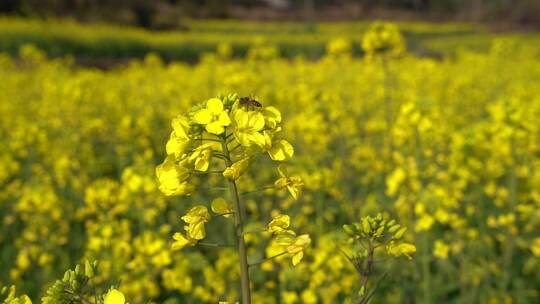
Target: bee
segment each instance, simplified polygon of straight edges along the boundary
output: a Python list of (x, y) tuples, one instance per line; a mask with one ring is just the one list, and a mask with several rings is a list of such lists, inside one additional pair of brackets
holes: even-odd
[(262, 108), (262, 104), (258, 101), (253, 98), (249, 97), (241, 97), (240, 100), (240, 104), (243, 106), (249, 106)]

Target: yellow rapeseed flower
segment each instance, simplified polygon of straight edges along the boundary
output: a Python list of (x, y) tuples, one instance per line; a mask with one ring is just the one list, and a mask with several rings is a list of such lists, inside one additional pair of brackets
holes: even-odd
[(230, 180), (237, 180), (249, 167), (251, 160), (248, 156), (234, 163), (229, 167), (228, 167), (224, 170), (223, 175), (224, 176)]
[(234, 135), (237, 141), (243, 146), (250, 146), (254, 144), (263, 147), (265, 144), (265, 139), (264, 134), (260, 133), (263, 129), (265, 125), (265, 121), (264, 116), (260, 112), (254, 111), (246, 111), (240, 108), (234, 111), (233, 116), (234, 123), (235, 127), (234, 131)]
[(280, 214), (280, 215), (275, 216), (272, 220), (268, 225), (268, 232), (272, 233), (273, 234), (277, 234), (281, 233), (285, 231), (289, 228), (290, 224), (290, 217), (287, 215)]
[(220, 197), (215, 199), (214, 199), (211, 204), (211, 208), (213, 212), (217, 214), (222, 215), (225, 217), (230, 217), (231, 215), (234, 211), (233, 206), (224, 199)]
[(389, 255), (396, 256), (396, 257), (400, 256), (404, 256), (408, 258), (408, 259), (412, 259), (411, 253), (412, 254), (416, 252), (416, 248), (413, 244), (405, 243), (394, 244), (393, 242), (389, 243), (386, 248)]
[(174, 241), (172, 245), (172, 249), (175, 250), (180, 250), (187, 246), (194, 246), (197, 242), (198, 240), (190, 238), (189, 236), (186, 236), (178, 232), (174, 233), (173, 238)]
[(208, 170), (210, 163), (213, 151), (213, 144), (203, 144), (201, 145), (195, 149), (189, 157), (189, 161), (194, 163), (194, 166), (195, 170), (205, 172)]
[(278, 166), (278, 170), (281, 177), (275, 182), (275, 188), (280, 189), (286, 187), (293, 198), (297, 199), (303, 183), (300, 177), (296, 176), (289, 176), (289, 173), (285, 164), (281, 164)]
[(534, 256), (540, 257), (540, 237), (536, 237), (538, 238), (534, 238), (531, 245), (531, 250)]
[(169, 141), (166, 144), (166, 151), (168, 155), (175, 155), (175, 157), (179, 157), (184, 154), (190, 142), (189, 131), (190, 128), (188, 119), (183, 116), (179, 116), (172, 120), (173, 133), (172, 131)]
[(433, 253), (434, 256), (440, 259), (447, 259), (448, 257), (449, 249), (450, 249), (448, 245), (443, 242), (439, 240), (436, 240), (434, 244), (434, 248)]
[(156, 174), (158, 178), (159, 182), (159, 188), (164, 194), (168, 196), (179, 195), (189, 195), (195, 190), (195, 186), (186, 181), (189, 177), (189, 173), (187, 169), (181, 166), (177, 165), (171, 157), (167, 157), (164, 162), (160, 165), (156, 167)]
[(201, 109), (195, 112), (193, 116), (193, 121), (198, 124), (204, 125), (207, 132), (217, 135), (222, 134), (227, 126), (231, 123), (228, 113), (224, 109), (223, 103), (220, 99), (216, 98), (212, 98), (207, 101), (206, 108)]
[(305, 234), (295, 237), (293, 235), (281, 234), (275, 239), (277, 243), (282, 246), (285, 246), (287, 253), (292, 254), (292, 263), (295, 267), (302, 259), (304, 255), (304, 251), (311, 243), (311, 239), (309, 235)]
[(209, 221), (210, 215), (206, 206), (199, 205), (194, 207), (190, 209), (188, 213), (182, 217), (182, 220), (186, 222), (188, 225), (186, 228), (187, 234), (190, 238), (194, 239), (199, 240), (203, 239), (206, 235), (205, 228), (205, 223)]

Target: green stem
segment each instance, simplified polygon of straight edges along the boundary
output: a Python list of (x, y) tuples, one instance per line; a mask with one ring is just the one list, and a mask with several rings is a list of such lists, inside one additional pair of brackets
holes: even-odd
[(260, 230), (256, 230), (244, 231), (243, 233), (244, 235), (249, 234), (264, 233), (269, 232), (265, 229), (258, 229)]
[(215, 139), (205, 138), (200, 139), (203, 141), (212, 141), (221, 143), (221, 140)]
[(430, 280), (431, 282), (430, 263), (431, 257), (430, 253), (428, 249), (429, 243), (427, 232), (422, 237), (422, 247), (423, 247), (421, 260), (422, 266), (422, 284), (424, 303), (428, 304), (431, 303), (431, 287)]
[(241, 148), (241, 144), (236, 145), (234, 148), (233, 148), (229, 151), (232, 152), (239, 148), (240, 146)]
[[(240, 197), (236, 183), (232, 180), (229, 180), (229, 190), (235, 202), (235, 226), (238, 249), (240, 271), (242, 302), (244, 304), (251, 304), (251, 296), (249, 272), (249, 267), (247, 257), (247, 253), (243, 230), (244, 221)], [(222, 145), (224, 154), (226, 157), (225, 161), (227, 166), (230, 167), (232, 163), (225, 136)]]
[(233, 247), (232, 245), (220, 244), (214, 243), (198, 242), (198, 245), (210, 247)]
[(362, 291), (363, 289), (364, 293), (359, 300), (358, 304), (366, 304), (369, 302), (370, 298), (369, 293), (367, 293), (367, 287), (369, 278), (372, 272), (373, 263), (374, 259), (374, 252), (375, 248), (374, 248), (372, 240), (369, 240), (368, 247), (368, 256), (367, 254), (365, 265), (363, 269), (362, 277), (360, 285)]
[(240, 195), (252, 194), (250, 193), (255, 193), (271, 189), (273, 189), (276, 187), (273, 185), (269, 185), (258, 189), (253, 190), (240, 193), (242, 194)]
[(190, 173), (195, 175), (199, 175), (216, 174), (222, 174), (223, 172), (224, 171), (216, 170), (211, 170), (207, 171), (191, 171)]
[(265, 262), (276, 258), (286, 254), (289, 252), (285, 251), (283, 252), (270, 257), (264, 259), (250, 264), (247, 266), (251, 267), (254, 266), (259, 265)]

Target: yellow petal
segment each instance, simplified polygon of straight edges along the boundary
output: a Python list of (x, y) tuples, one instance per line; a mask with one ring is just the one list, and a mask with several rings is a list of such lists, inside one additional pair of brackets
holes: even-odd
[(303, 256), (303, 252), (301, 251), (293, 255), (292, 262), (293, 266), (295, 266), (302, 260)]
[(194, 245), (194, 241), (192, 240), (187, 239), (185, 236), (178, 232), (176, 232), (173, 236), (173, 240), (174, 238), (175, 242), (173, 242), (172, 247), (173, 250), (180, 250), (187, 246), (191, 246)]
[(264, 117), (260, 112), (249, 112), (249, 124), (255, 131), (259, 131), (263, 129), (265, 124)]
[(223, 110), (223, 104), (221, 100), (217, 98), (212, 98), (207, 101), (207, 107), (206, 107), (212, 114), (216, 115), (222, 112)]
[(200, 221), (207, 221), (210, 219), (210, 215), (206, 206), (199, 205), (190, 209), (187, 214), (182, 217), (182, 220), (189, 224), (196, 223)]
[(268, 231), (271, 233), (278, 233), (284, 230), (290, 226), (290, 217), (287, 215), (279, 215), (275, 217), (274, 217), (272, 221), (268, 224)]
[(193, 121), (198, 124), (203, 124), (203, 125), (207, 124), (211, 122), (213, 118), (213, 116), (210, 110), (206, 109), (202, 109), (195, 112), (195, 113), (193, 117)]
[(219, 116), (218, 121), (222, 126), (226, 126), (230, 125), (231, 121), (227, 113), (228, 112), (223, 111)]
[[(234, 210), (232, 210), (232, 205), (230, 204), (222, 198), (217, 198), (212, 201), (211, 206), (212, 211), (217, 214), (223, 214), (230, 213)], [(224, 217), (228, 217), (231, 215), (229, 214)]]
[(266, 123), (266, 126), (271, 129), (274, 129), (281, 121), (281, 115), (280, 111), (276, 108), (271, 106), (264, 108), (264, 115)]
[(258, 132), (253, 132), (250, 137), (250, 141), (261, 147), (264, 147), (266, 142), (265, 137), (264, 135)]
[(112, 289), (105, 295), (104, 300), (104, 304), (124, 304), (125, 302), (125, 298), (122, 292), (119, 291), (115, 289)]
[(272, 160), (279, 161), (283, 161), (289, 159), (293, 156), (294, 152), (294, 150), (292, 146), (288, 141), (284, 140), (280, 140), (277, 142), (273, 143), (272, 147), (268, 152)]
[(224, 126), (218, 121), (213, 121), (215, 122), (208, 123), (205, 128), (207, 132), (217, 135), (222, 134), (224, 131)]
[(203, 172), (205, 172), (208, 170), (209, 166), (210, 163), (208, 159), (202, 158), (198, 158), (195, 162), (195, 167), (194, 165), (195, 170)]
[(186, 149), (189, 144), (189, 140), (184, 139), (180, 137), (176, 136), (175, 132), (172, 132), (170, 138), (166, 144), (166, 149), (167, 155), (175, 155), (175, 157), (179, 157), (183, 154), (184, 154)]
[(204, 239), (206, 235), (205, 230), (205, 225), (204, 227), (205, 222), (201, 221), (202, 222), (199, 222), (192, 224), (189, 225), (188, 234), (189, 237), (193, 239), (198, 240)]
[(172, 125), (174, 132), (177, 137), (185, 139), (189, 138), (188, 133), (189, 135), (189, 122), (187, 118), (183, 116), (178, 116), (172, 120)]
[(235, 122), (235, 123), (237, 126), (242, 128), (247, 126), (248, 125), (249, 117), (248, 112), (245, 111), (241, 109), (237, 109), (234, 113), (233, 115)]
[(189, 172), (184, 168), (179, 166), (174, 163), (173, 158), (167, 157), (165, 161), (160, 165), (156, 167), (156, 174), (158, 178), (159, 182), (159, 189), (167, 196), (188, 194), (189, 190), (193, 187), (186, 182), (186, 181), (189, 176)]
[(236, 180), (242, 176), (246, 171), (249, 167), (251, 159), (248, 157), (236, 162), (229, 167), (226, 168), (223, 173), (224, 174), (222, 175), (231, 180)]
[(292, 186), (288, 185), (290, 186), (287, 186), (287, 188), (292, 197), (296, 200), (298, 199), (299, 189), (296, 187)]

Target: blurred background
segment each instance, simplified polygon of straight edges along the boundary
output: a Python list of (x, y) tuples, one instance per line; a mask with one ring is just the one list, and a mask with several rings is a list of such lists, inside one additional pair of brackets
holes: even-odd
[(154, 1), (136, 0), (122, 0), (114, 1), (92, 0), (3, 0), (0, 4), (0, 13), (36, 17), (71, 17), (85, 21), (103, 21), (141, 26), (146, 28), (157, 29), (186, 28), (182, 23), (182, 18), (235, 18), (257, 20), (267, 20), (280, 19), (293, 20), (314, 18), (318, 20), (342, 20), (364, 18), (386, 18), (404, 20), (418, 19), (433, 20), (485, 22), (493, 23), (499, 29), (516, 28), (525, 29), (538, 28), (540, 24), (540, 2), (535, 0), (365, 0), (203, 0), (199, 1), (189, 0), (158, 0)]
[[(376, 303), (446, 303), (527, 304), (540, 303), (540, 62), (540, 0), (210, 0), (200, 1), (170, 0), (0, 0), (0, 287), (13, 285), (36, 301), (68, 269), (86, 259), (101, 261), (95, 282), (105, 289), (118, 282), (130, 303), (196, 304), (238, 299), (236, 254), (234, 250), (197, 247), (173, 252), (171, 235), (184, 227), (180, 218), (195, 204), (208, 204), (220, 194), (211, 187), (223, 187), (221, 179), (197, 179), (203, 187), (191, 197), (167, 197), (158, 190), (155, 169), (165, 158), (172, 118), (218, 94), (253, 95), (264, 104), (279, 108), (283, 117), (283, 135), (295, 148), (290, 170), (305, 181), (302, 195), (296, 201), (283, 191), (269, 191), (245, 196), (250, 228), (257, 230), (269, 223), (270, 214), (287, 213), (296, 231), (310, 234), (313, 242), (298, 267), (292, 267), (289, 256), (253, 270), (254, 304), (352, 303), (358, 293), (359, 275), (342, 254), (336, 254), (343, 235), (341, 226), (380, 212), (409, 228), (404, 238), (418, 247), (413, 259), (382, 262), (373, 275), (379, 277), (392, 268), (377, 293)], [(274, 163), (257, 161), (239, 183), (246, 191), (273, 184), (277, 176)], [(207, 228), (209, 242), (231, 241), (231, 233), (222, 233), (228, 223), (214, 218)], [(269, 238), (249, 237), (250, 258), (263, 259)]]
[(204, 53), (213, 52), (221, 42), (231, 45), (233, 57), (244, 57), (255, 40), (263, 40), (280, 48), (280, 57), (291, 58), (298, 56), (315, 59), (324, 55), (326, 46), (335, 36), (353, 41), (352, 51), (355, 56), (362, 56), (359, 33), (363, 32), (371, 21), (380, 19), (397, 21), (407, 41), (408, 48), (412, 53), (438, 58), (453, 54), (459, 48), (487, 51), (495, 37), (527, 37), (527, 43), (537, 43), (538, 37), (534, 34), (540, 27), (540, 1), (534, 0), (385, 0), (381, 1), (367, 0), (208, 0), (201, 1), (169, 0), (146, 1), (134, 0), (103, 1), (99, 0), (2, 0), (0, 4), (0, 50), (14, 56), (25, 43), (34, 45), (52, 57), (73, 56), (79, 64), (107, 68), (134, 58), (141, 58), (152, 51), (166, 61), (177, 60), (197, 62)]

